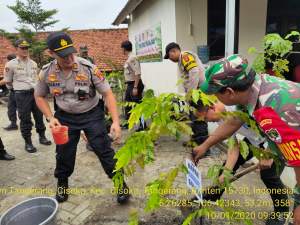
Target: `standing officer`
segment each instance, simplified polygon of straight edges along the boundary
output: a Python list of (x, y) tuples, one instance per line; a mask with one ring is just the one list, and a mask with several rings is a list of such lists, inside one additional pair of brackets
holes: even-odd
[[(300, 84), (285, 80), (265, 74), (256, 74), (255, 71), (248, 67), (248, 61), (239, 55), (232, 55), (211, 66), (206, 72), (206, 80), (200, 86), (201, 90), (207, 94), (215, 94), (218, 99), (225, 105), (237, 105), (239, 109), (245, 112), (256, 121), (258, 126), (267, 139), (269, 147), (275, 155), (285, 160), (287, 165), (294, 168), (295, 171), (297, 184), (294, 190), (294, 225), (300, 225)], [(205, 146), (211, 146), (229, 137), (243, 125), (243, 121), (237, 117), (233, 117), (228, 119), (215, 130), (213, 135), (209, 136), (204, 147), (194, 149), (194, 160), (197, 162), (205, 150)], [(285, 217), (280, 214), (271, 219), (276, 220), (276, 224), (285, 224)]]
[[(17, 122), (17, 109), (15, 97), (14, 91), (12, 85), (6, 84), (8, 85), (6, 85), (9, 90), (8, 105), (7, 104), (8, 109), (7, 114), (10, 121), (10, 124), (6, 127), (3, 128), (7, 131), (16, 130), (18, 129)], [(7, 56), (7, 60), (8, 62), (11, 60), (16, 58), (16, 55), (14, 54), (10, 54)]]
[[(127, 57), (127, 59), (124, 65), (124, 69), (125, 83), (127, 84), (127, 88), (125, 94), (125, 101), (129, 102), (133, 102), (140, 103), (143, 97), (144, 84), (143, 83), (141, 77), (141, 70), (140, 63), (136, 56), (133, 54), (132, 49), (132, 43), (129, 41), (124, 41), (121, 45), (122, 50), (123, 49), (124, 53)], [(125, 117), (127, 121), (129, 120), (131, 107), (126, 106), (128, 107), (125, 107)], [(140, 122), (140, 126), (139, 130), (143, 130), (144, 128), (144, 123)]]
[(45, 132), (46, 128), (43, 121), (43, 115), (37, 107), (34, 98), (34, 88), (38, 71), (37, 65), (34, 61), (29, 58), (29, 43), (25, 39), (21, 39), (16, 42), (17, 54), (17, 58), (10, 61), (6, 63), (5, 67), (5, 71), (3, 83), (10, 85), (11, 83), (14, 90), (17, 107), (18, 115), (19, 113), (20, 125), (21, 133), (25, 141), (25, 150), (29, 152), (29, 153), (33, 153), (37, 151), (35, 147), (33, 146), (31, 138), (32, 123), (31, 118), (31, 114), (32, 112), (35, 122), (36, 131), (39, 135), (39, 142), (44, 145), (51, 145), (51, 141), (48, 140), (45, 136)]
[[(176, 43), (172, 42), (166, 46), (166, 50), (165, 59), (169, 59), (174, 62), (178, 63), (178, 67), (181, 74), (181, 78), (183, 79), (183, 85), (185, 93), (189, 93), (193, 89), (197, 89), (199, 85), (204, 79), (204, 67), (201, 61), (196, 54), (188, 51), (183, 51), (182, 53), (180, 46)], [(206, 139), (208, 135), (208, 128), (207, 123), (203, 121), (199, 121), (192, 111), (190, 114), (190, 118), (192, 122), (191, 126), (193, 133), (192, 140), (198, 144), (203, 143)]]
[(94, 64), (94, 62), (93, 58), (90, 57), (88, 53), (88, 49), (87, 45), (81, 45), (79, 50), (80, 56), (81, 57), (87, 60), (92, 64)]
[[(50, 123), (50, 128), (59, 127), (61, 124), (69, 127), (69, 142), (63, 145), (56, 145), (56, 167), (54, 175), (58, 180), (56, 199), (60, 202), (65, 202), (68, 198), (68, 194), (66, 190), (68, 187), (68, 178), (73, 173), (76, 155), (77, 145), (80, 138), (80, 132), (83, 130), (86, 135), (88, 140), (109, 178), (114, 176), (115, 161), (114, 157), (115, 153), (111, 146), (111, 142), (105, 127), (103, 107), (101, 106), (100, 99), (98, 92), (105, 98), (107, 107), (112, 117), (113, 123), (110, 130), (117, 140), (121, 135), (116, 101), (109, 85), (105, 78), (98, 68), (85, 59), (75, 56), (76, 50), (73, 46), (70, 36), (62, 32), (57, 32), (49, 35), (47, 39), (47, 43), (51, 56), (56, 59), (43, 67), (40, 73), (38, 82), (35, 91), (35, 96), (37, 104)], [(122, 188), (118, 193), (117, 199), (119, 203), (124, 203), (129, 199), (128, 188), (125, 183)], [(55, 114), (53, 115), (46, 98), (49, 93), (53, 95), (56, 103)]]

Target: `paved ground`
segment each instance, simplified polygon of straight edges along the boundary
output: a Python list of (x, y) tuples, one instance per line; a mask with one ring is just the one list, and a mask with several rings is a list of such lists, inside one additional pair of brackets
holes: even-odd
[[(76, 166), (75, 171), (70, 179), (70, 185), (73, 193), (70, 197), (68, 202), (59, 205), (58, 222), (59, 225), (80, 225), (84, 224), (93, 225), (123, 225), (127, 224), (129, 212), (134, 209), (138, 209), (140, 216), (141, 224), (145, 225), (166, 224), (179, 224), (182, 219), (180, 211), (176, 208), (164, 209), (157, 213), (151, 214), (147, 214), (143, 213), (143, 208), (145, 203), (144, 186), (151, 178), (157, 177), (160, 172), (166, 171), (184, 160), (187, 154), (182, 146), (182, 142), (175, 142), (174, 140), (165, 138), (161, 140), (156, 148), (156, 161), (145, 169), (145, 171), (139, 171), (127, 181), (129, 185), (134, 192), (133, 197), (128, 205), (124, 206), (119, 206), (116, 202), (115, 196), (109, 193), (112, 187), (112, 182), (107, 178), (96, 157), (93, 153), (86, 150), (82, 140), (78, 148)], [(16, 160), (10, 162), (0, 161), (0, 214), (17, 203), (30, 197), (43, 195), (54, 196), (56, 184), (53, 174), (55, 163), (54, 145), (45, 147), (38, 144), (38, 135), (33, 131), (33, 141), (39, 151), (34, 154), (30, 154), (24, 151), (24, 144), (19, 131), (4, 132), (1, 127), (0, 133), (7, 149), (10, 153), (16, 156)], [(269, 196), (265, 194), (253, 194), (252, 189), (256, 189), (265, 187), (259, 179), (258, 174), (254, 172), (238, 181), (234, 185), (240, 192), (240, 194), (226, 194), (225, 199), (235, 199), (241, 202), (240, 208), (250, 212), (254, 211), (255, 225), (263, 224), (262, 219), (258, 219), (259, 213), (271, 211), (270, 200)], [(202, 160), (200, 168), (205, 176), (208, 166), (220, 162), (224, 156), (215, 156)], [(6, 126), (8, 122), (6, 115), (6, 108), (0, 104), (0, 127)], [(221, 220), (222, 215), (219, 214), (212, 220), (205, 223), (218, 225), (223, 224), (229, 224)], [(176, 182), (176, 187), (184, 187), (185, 178), (181, 175)], [(245, 207), (244, 203), (252, 199), (257, 201), (249, 207)], [(243, 191), (245, 186), (251, 187), (250, 193), (244, 195)], [(44, 193), (32, 193), (35, 187), (41, 189)], [(205, 186), (209, 184), (208, 180), (204, 179)]]

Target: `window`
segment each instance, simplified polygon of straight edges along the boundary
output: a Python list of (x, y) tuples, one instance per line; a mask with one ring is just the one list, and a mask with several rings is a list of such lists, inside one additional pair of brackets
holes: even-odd
[[(210, 55), (209, 60), (217, 60), (225, 56), (225, 33), (226, 27), (225, 29), (226, 21), (226, 0), (208, 0), (208, 35), (207, 40), (209, 48)], [(238, 50), (238, 37), (239, 29), (238, 31), (239, 23), (239, 16), (240, 0), (236, 0), (236, 11), (235, 15), (236, 19), (235, 28), (235, 54)]]

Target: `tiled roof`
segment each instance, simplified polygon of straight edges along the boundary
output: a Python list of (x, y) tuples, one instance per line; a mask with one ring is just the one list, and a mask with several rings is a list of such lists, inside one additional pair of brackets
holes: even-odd
[[(79, 45), (86, 44), (89, 50), (89, 55), (95, 60), (95, 64), (103, 71), (109, 71), (117, 69), (121, 69), (126, 59), (121, 48), (120, 49), (121, 42), (128, 39), (128, 29), (92, 29), (88, 30), (76, 30), (68, 31), (72, 38), (76, 48), (79, 49)], [(0, 37), (0, 75), (3, 75), (3, 71), (6, 60), (6, 56), (9, 54), (14, 53), (15, 49), (7, 39), (1, 36)], [(39, 34), (39, 38), (46, 38), (49, 33), (47, 32), (43, 32)]]

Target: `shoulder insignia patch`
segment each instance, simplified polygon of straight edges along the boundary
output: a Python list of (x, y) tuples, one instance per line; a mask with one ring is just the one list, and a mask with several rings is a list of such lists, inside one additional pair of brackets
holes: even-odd
[(271, 140), (276, 143), (281, 143), (282, 141), (281, 135), (279, 133), (277, 129), (273, 128), (271, 129), (266, 131), (266, 133)]
[(100, 79), (100, 80), (104, 80), (105, 78), (103, 74), (99, 69), (100, 68), (95, 68), (94, 71), (94, 75)]
[(182, 64), (185, 70), (188, 72), (192, 69), (196, 67), (197, 67), (197, 63), (193, 55), (189, 54), (190, 53), (185, 53), (184, 55), (183, 53), (182, 60)]

